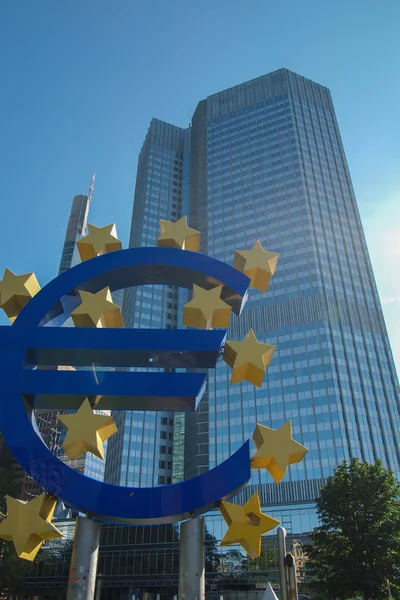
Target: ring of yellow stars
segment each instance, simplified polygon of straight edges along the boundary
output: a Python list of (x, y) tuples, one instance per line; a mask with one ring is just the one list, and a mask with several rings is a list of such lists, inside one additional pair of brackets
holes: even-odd
[(304, 457), (308, 451), (306, 447), (292, 439), (292, 424), (289, 420), (281, 427), (277, 431), (258, 423), (252, 437), (257, 450), (251, 459), (250, 464), (251, 468), (262, 469), (266, 468), (274, 480), (278, 484), (285, 475), (289, 465), (300, 462)]
[(260, 503), (258, 492), (256, 492), (243, 506), (222, 501), (219, 506), (219, 510), (228, 526), (228, 530), (221, 542), (220, 546), (228, 546), (234, 544), (240, 544), (252, 559), (259, 557), (261, 552), (261, 536), (265, 533), (275, 528), (281, 522), (261, 512)]
[(40, 286), (34, 273), (29, 273), (21, 275), (16, 275), (10, 270), (7, 267), (4, 272), (3, 278), (0, 282), (0, 306), (5, 312), (10, 321), (14, 322), (19, 313), (34, 295), (40, 291)]
[(84, 261), (104, 254), (122, 249), (122, 245), (117, 236), (116, 227), (114, 223), (103, 227), (97, 227), (88, 223), (88, 234), (77, 242), (78, 250), (82, 261)]
[(160, 247), (169, 247), (198, 252), (200, 249), (200, 231), (190, 228), (187, 224), (187, 217), (185, 216), (175, 222), (160, 220), (160, 235), (157, 239), (157, 245)]
[(0, 524), (0, 538), (13, 542), (16, 550), (17, 556), (26, 560), (33, 561), (42, 545), (43, 541), (61, 537), (64, 535), (51, 523), (56, 505), (56, 499), (46, 494), (41, 495), (26, 503), (20, 500), (7, 496), (7, 516)]
[(232, 369), (231, 385), (246, 380), (259, 387), (260, 387), (267, 368), (272, 359), (275, 348), (275, 346), (259, 342), (258, 341), (252, 329), (250, 329), (245, 339), (237, 342), (229, 341), (225, 343), (223, 359)]
[(79, 290), (79, 292), (82, 302), (71, 314), (72, 319), (76, 327), (111, 327), (115, 328), (124, 326), (121, 310), (119, 306), (113, 303), (110, 289), (107, 287), (94, 294), (85, 291)]
[(234, 268), (242, 272), (251, 279), (250, 287), (255, 288), (263, 292), (267, 292), (270, 281), (275, 272), (280, 254), (272, 252), (265, 251), (258, 239), (251, 250), (236, 250), (234, 260)]
[(72, 414), (65, 414), (58, 417), (67, 430), (62, 448), (70, 459), (74, 459), (88, 452), (104, 460), (104, 451), (103, 442), (105, 441), (117, 432), (117, 428), (112, 417), (95, 414), (92, 410), (87, 398), (82, 404), (76, 413)]
[(216, 287), (209, 290), (206, 290), (194, 284), (193, 287), (193, 299), (183, 306), (183, 325), (203, 329), (224, 328), (228, 327), (232, 309), (228, 304), (221, 299), (222, 285)]

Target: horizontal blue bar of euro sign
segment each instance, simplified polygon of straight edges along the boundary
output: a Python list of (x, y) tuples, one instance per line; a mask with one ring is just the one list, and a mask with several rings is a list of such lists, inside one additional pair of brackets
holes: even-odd
[(21, 349), (24, 353), (24, 365), (60, 366), (58, 365), (79, 366), (134, 367), (180, 368), (215, 368), (226, 334), (225, 330), (210, 330), (212, 331), (177, 329), (149, 329), (46, 327), (30, 327), (23, 330), (3, 325), (0, 329), (0, 365), (2, 357), (8, 355), (11, 349)]
[(71, 371), (55, 370), (25, 370), (0, 369), (0, 389), (2, 393), (22, 394), (37, 409), (77, 409), (87, 396), (93, 401), (97, 409), (118, 410), (140, 410), (153, 411), (158, 410), (195, 411), (205, 391), (206, 373), (142, 372), (101, 370), (95, 368), (88, 370)]

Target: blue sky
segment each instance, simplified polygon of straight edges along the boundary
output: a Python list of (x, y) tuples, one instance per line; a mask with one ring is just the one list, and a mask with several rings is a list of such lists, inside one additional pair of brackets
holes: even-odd
[[(199, 100), (215, 92), (284, 66), (331, 88), (381, 296), (397, 365), (400, 366), (400, 274), (400, 181), (399, 158), (400, 120), (400, 44), (398, 37), (400, 10), (399, 0), (337, 0), (333, 2), (317, 0), (168, 0), (70, 0), (66, 2), (50, 0), (1, 0), (0, 12), (1, 95), (0, 100), (0, 197), (1, 207), (0, 272), (7, 266), (18, 273), (34, 271), (43, 285), (56, 274), (72, 197), (87, 190), (92, 170), (97, 173), (90, 221), (99, 226), (115, 221), (120, 238), (127, 245), (138, 154), (152, 116), (186, 127)], [(8, 322), (1, 314), (0, 323)]]

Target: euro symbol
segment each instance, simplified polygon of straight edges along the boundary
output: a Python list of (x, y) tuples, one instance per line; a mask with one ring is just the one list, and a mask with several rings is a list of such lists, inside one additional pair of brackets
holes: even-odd
[(101, 371), (101, 377), (96, 379), (91, 371), (63, 371), (39, 370), (34, 367), (64, 365), (114, 367), (155, 367), (159, 369), (205, 369), (215, 367), (227, 331), (102, 329), (60, 328), (79, 303), (78, 289), (94, 293), (108, 286), (112, 291), (129, 287), (151, 284), (169, 285), (191, 289), (194, 283), (206, 290), (222, 284), (222, 299), (231, 306), (233, 312), (240, 314), (247, 297), (249, 278), (237, 270), (213, 258), (196, 253), (168, 248), (137, 248), (114, 252), (86, 261), (63, 273), (46, 285), (23, 309), (11, 327), (0, 327), (0, 427), (12, 453), (27, 472), (50, 493), (81, 511), (109, 520), (134, 523), (163, 523), (176, 521), (206, 512), (222, 499), (227, 499), (244, 487), (250, 478), (249, 445), (248, 441), (233, 455), (215, 468), (195, 478), (172, 485), (150, 488), (137, 488), (109, 485), (84, 476), (65, 465), (45, 446), (35, 426), (33, 408), (76, 409), (86, 396), (96, 397), (96, 408), (119, 410), (196, 410), (205, 388), (206, 374), (197, 372), (169, 372)]

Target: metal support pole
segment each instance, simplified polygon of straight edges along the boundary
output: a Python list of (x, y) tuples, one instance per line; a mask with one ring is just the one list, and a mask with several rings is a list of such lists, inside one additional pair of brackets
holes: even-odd
[(101, 574), (97, 576), (97, 586), (95, 600), (101, 600), (102, 591), (102, 587), (103, 583), (102, 575)]
[(75, 532), (68, 585), (67, 600), (94, 600), (99, 545), (100, 533), (100, 523), (93, 520), (87, 517), (81, 517), (77, 516)]
[(180, 524), (180, 545), (179, 568), (179, 600), (204, 600), (205, 594), (205, 569), (204, 546), (204, 517), (197, 517)]
[(296, 564), (294, 556), (290, 552), (286, 557), (287, 572), (288, 580), (289, 596), (290, 600), (298, 600), (297, 582), (296, 571)]
[(289, 600), (288, 595), (288, 584), (287, 579), (285, 562), (286, 550), (286, 530), (282, 527), (278, 527), (277, 532), (278, 550), (279, 568), (280, 576), (281, 596), (281, 600)]

